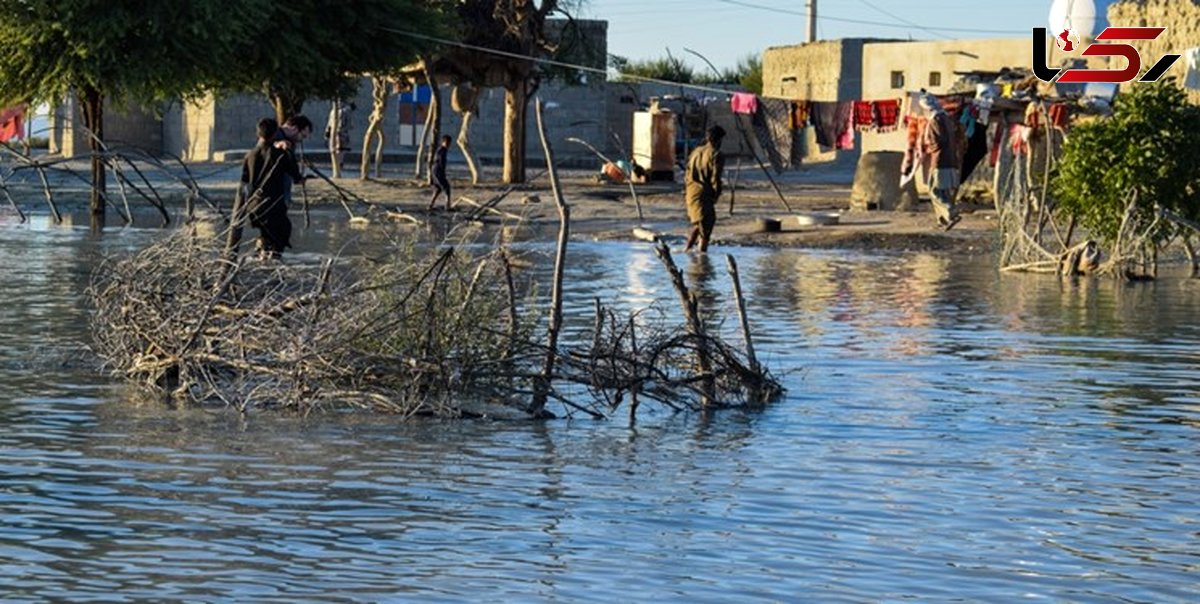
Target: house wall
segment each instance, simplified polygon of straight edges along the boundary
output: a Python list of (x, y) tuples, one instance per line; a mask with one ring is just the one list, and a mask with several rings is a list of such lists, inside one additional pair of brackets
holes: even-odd
[[(161, 120), (153, 109), (129, 104), (114, 104), (106, 102), (103, 108), (104, 130), (104, 139), (111, 146), (131, 146), (157, 154), (162, 147), (162, 131)], [(73, 95), (53, 108), (50, 115), (50, 150), (68, 157), (85, 154), (90, 151), (90, 136), (83, 124), (83, 111)]]
[[(955, 72), (978, 71), (998, 71), (1004, 67), (1029, 69), (1032, 65), (1032, 53), (1031, 38), (1025, 37), (1008, 39), (928, 41), (916, 42), (885, 42), (866, 44), (863, 56), (863, 76), (862, 99), (867, 100), (880, 100), (892, 98), (903, 98), (907, 91), (914, 91), (923, 88), (934, 94), (946, 94), (959, 77)], [(868, 132), (862, 135), (863, 151), (905, 151), (907, 135), (902, 127), (890, 133)], [(903, 74), (903, 83), (899, 86), (893, 86), (892, 72)], [(931, 84), (931, 73), (937, 73), (941, 83)]]
[[(864, 52), (874, 39), (840, 39), (789, 46), (767, 48), (763, 54), (763, 96), (778, 98), (830, 102), (862, 99), (864, 81)], [(813, 128), (808, 127), (804, 136), (805, 162), (818, 163), (834, 161), (855, 163), (861, 149), (860, 136), (856, 134), (855, 150), (821, 152), (816, 143)]]
[[(1155, 41), (1125, 42), (1137, 48), (1142, 58), (1142, 69), (1148, 69), (1164, 54), (1182, 54), (1187, 49), (1200, 46), (1200, 0), (1133, 0), (1114, 3), (1108, 9), (1108, 20), (1112, 26), (1163, 26), (1168, 28)], [(1187, 70), (1182, 57), (1165, 73), (1163, 77), (1176, 76), (1176, 83), (1181, 83)], [(1188, 97), (1191, 102), (1200, 104), (1200, 91), (1188, 90)], [(1136, 83), (1125, 83), (1124, 87), (1139, 85)]]

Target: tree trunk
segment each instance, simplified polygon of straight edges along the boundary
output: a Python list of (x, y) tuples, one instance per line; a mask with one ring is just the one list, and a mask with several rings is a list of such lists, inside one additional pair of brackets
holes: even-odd
[(464, 156), (466, 162), (471, 175), (473, 185), (478, 185), (480, 178), (479, 168), (470, 145), (469, 136), (470, 124), (475, 112), (471, 111), (467, 111), (462, 114), (462, 120), (457, 139), (457, 143)]
[(373, 104), (365, 134), (360, 161), (360, 180), (366, 180), (371, 156), (371, 143), (374, 138), (376, 142), (375, 163), (375, 177), (379, 177), (381, 172), (382, 152), (385, 141), (384, 130), (382, 126), (386, 112), (387, 88), (387, 79), (379, 77), (372, 77), (372, 100)]
[(277, 90), (270, 94), (271, 101), (275, 111), (277, 123), (282, 126), (287, 119), (301, 113), (304, 100), (293, 95), (285, 91)]
[(78, 93), (83, 110), (84, 126), (89, 132), (89, 148), (91, 152), (91, 185), (90, 208), (93, 226), (102, 228), (104, 224), (106, 205), (105, 197), (106, 191), (106, 171), (103, 159), (103, 93), (92, 87), (85, 87)]
[(331, 103), (330, 122), (327, 126), (327, 132), (328, 136), (327, 145), (330, 156), (331, 168), (331, 174), (333, 178), (341, 178), (341, 167), (338, 161), (338, 152), (339, 144), (338, 142), (342, 127), (341, 120), (341, 100), (335, 100)]
[(462, 118), (459, 132), (457, 136), (457, 144), (463, 154), (472, 178), (472, 184), (476, 186), (479, 182), (479, 168), (470, 145), (470, 124), (478, 108), (479, 91), (471, 83), (460, 83), (453, 88), (451, 99), (451, 107), (454, 112), (460, 114)]
[(505, 86), (505, 110), (503, 144), (503, 166), (502, 181), (506, 184), (524, 183), (526, 179), (525, 166), (526, 136), (526, 111), (528, 100), (526, 81), (522, 80)]
[(424, 157), (424, 166), (432, 165), (433, 157), (436, 150), (440, 145), (442, 113), (442, 105), (439, 85), (434, 75), (429, 68), (429, 62), (423, 62), (424, 74), (431, 91), (431, 100), (429, 111), (430, 112), (428, 146), (422, 148), (418, 153)]

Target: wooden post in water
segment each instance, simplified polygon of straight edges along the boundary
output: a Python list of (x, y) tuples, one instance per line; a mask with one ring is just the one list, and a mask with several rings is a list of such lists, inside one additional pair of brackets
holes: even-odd
[(750, 368), (755, 372), (759, 372), (759, 365), (757, 361), (752, 339), (751, 332), (747, 317), (737, 264), (733, 256), (727, 254), (728, 269), (731, 277), (737, 306), (740, 323), (746, 348), (747, 357), (750, 364)]
[(660, 240), (655, 247), (656, 253), (669, 272), (674, 288), (679, 296), (687, 323), (689, 334), (695, 338), (697, 362), (701, 374), (702, 392), (702, 406), (707, 407), (715, 403), (715, 382), (712, 370), (712, 364), (703, 325), (699, 315), (699, 304), (696, 295), (687, 288), (683, 275), (674, 262), (668, 246)]
[(545, 417), (545, 405), (548, 397), (556, 359), (558, 338), (562, 323), (562, 299), (563, 277), (569, 232), (570, 209), (563, 197), (554, 160), (552, 147), (545, 131), (543, 115), (543, 104), (539, 99), (535, 104), (535, 109), (539, 134), (544, 151), (551, 187), (559, 215), (560, 223), (551, 296), (551, 304), (546, 357), (542, 372), (535, 385), (533, 399), (528, 410), (533, 417)]

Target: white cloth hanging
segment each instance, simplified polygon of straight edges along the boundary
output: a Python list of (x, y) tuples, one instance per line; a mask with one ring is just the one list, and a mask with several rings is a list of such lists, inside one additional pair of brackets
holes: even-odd
[(1186, 73), (1183, 82), (1183, 87), (1193, 90), (1200, 90), (1200, 47), (1195, 47), (1184, 51), (1184, 58), (1186, 65)]

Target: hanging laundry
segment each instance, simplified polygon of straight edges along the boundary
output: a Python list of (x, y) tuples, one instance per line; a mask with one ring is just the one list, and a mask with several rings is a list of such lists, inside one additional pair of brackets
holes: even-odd
[(838, 137), (835, 147), (838, 150), (850, 150), (854, 149), (854, 133), (855, 131), (853, 123), (853, 102), (848, 102), (845, 104), (849, 105), (847, 118), (842, 132)]
[(840, 148), (838, 144), (844, 144), (846, 130), (850, 129), (853, 107), (853, 102), (811, 102), (810, 107), (810, 115), (818, 145), (825, 149)]
[(975, 107), (971, 106), (968, 106), (963, 110), (958, 122), (964, 127), (965, 135), (969, 140), (973, 135), (977, 126), (977, 111)]
[(978, 165), (988, 154), (987, 128), (981, 125), (974, 129), (973, 134), (968, 137), (966, 150), (963, 156), (963, 161), (961, 175), (961, 181), (966, 181)]
[(852, 122), (854, 128), (860, 131), (866, 131), (872, 129), (875, 125), (875, 119), (872, 102), (868, 101), (853, 101)]
[(13, 107), (0, 109), (0, 142), (8, 142), (14, 139), (19, 139), (24, 138), (25, 134), (24, 129), (24, 116), (26, 109), (26, 105), (20, 105)]
[(997, 164), (1001, 151), (1002, 142), (1006, 132), (1008, 131), (1008, 127), (1002, 117), (996, 119), (996, 126), (992, 141), (990, 148), (989, 165), (994, 168)]
[(989, 123), (990, 113), (993, 103), (993, 99), (989, 97), (985, 97), (983, 98), (976, 98), (974, 105), (977, 110), (977, 121), (986, 127)]
[(1051, 105), (1048, 111), (1050, 124), (1053, 127), (1060, 130), (1065, 130), (1068, 124), (1069, 116), (1069, 109), (1067, 104), (1062, 102), (1058, 102)]
[(1184, 55), (1186, 70), (1183, 82), (1183, 87), (1193, 90), (1200, 90), (1200, 47), (1184, 50)]
[(751, 93), (733, 93), (731, 100), (731, 110), (735, 113), (753, 115), (757, 112), (758, 106), (758, 97)]
[(915, 175), (917, 166), (921, 160), (921, 148), (919, 142), (928, 122), (928, 117), (905, 116), (906, 136), (906, 148), (901, 168), (902, 180), (902, 186)]
[(795, 133), (791, 126), (791, 102), (783, 99), (761, 98), (758, 105), (758, 109), (752, 117), (755, 136), (772, 167), (780, 174), (784, 169), (791, 168), (795, 154), (794, 147), (797, 143)]
[(874, 111), (879, 130), (882, 132), (888, 132), (896, 130), (899, 124), (900, 99), (888, 99), (890, 100), (875, 101), (873, 104)]
[(799, 129), (804, 128), (808, 125), (809, 119), (809, 101), (793, 101), (791, 105), (790, 124), (792, 129)]
[(1027, 104), (1024, 115), (1024, 124), (1032, 129), (1038, 129), (1041, 125), (1041, 103), (1037, 101), (1033, 101)]
[(1033, 132), (1033, 128), (1027, 125), (1018, 123), (1014, 123), (1009, 125), (1009, 135), (1011, 144), (1011, 148), (1014, 155), (1021, 156), (1029, 152), (1029, 142)]

